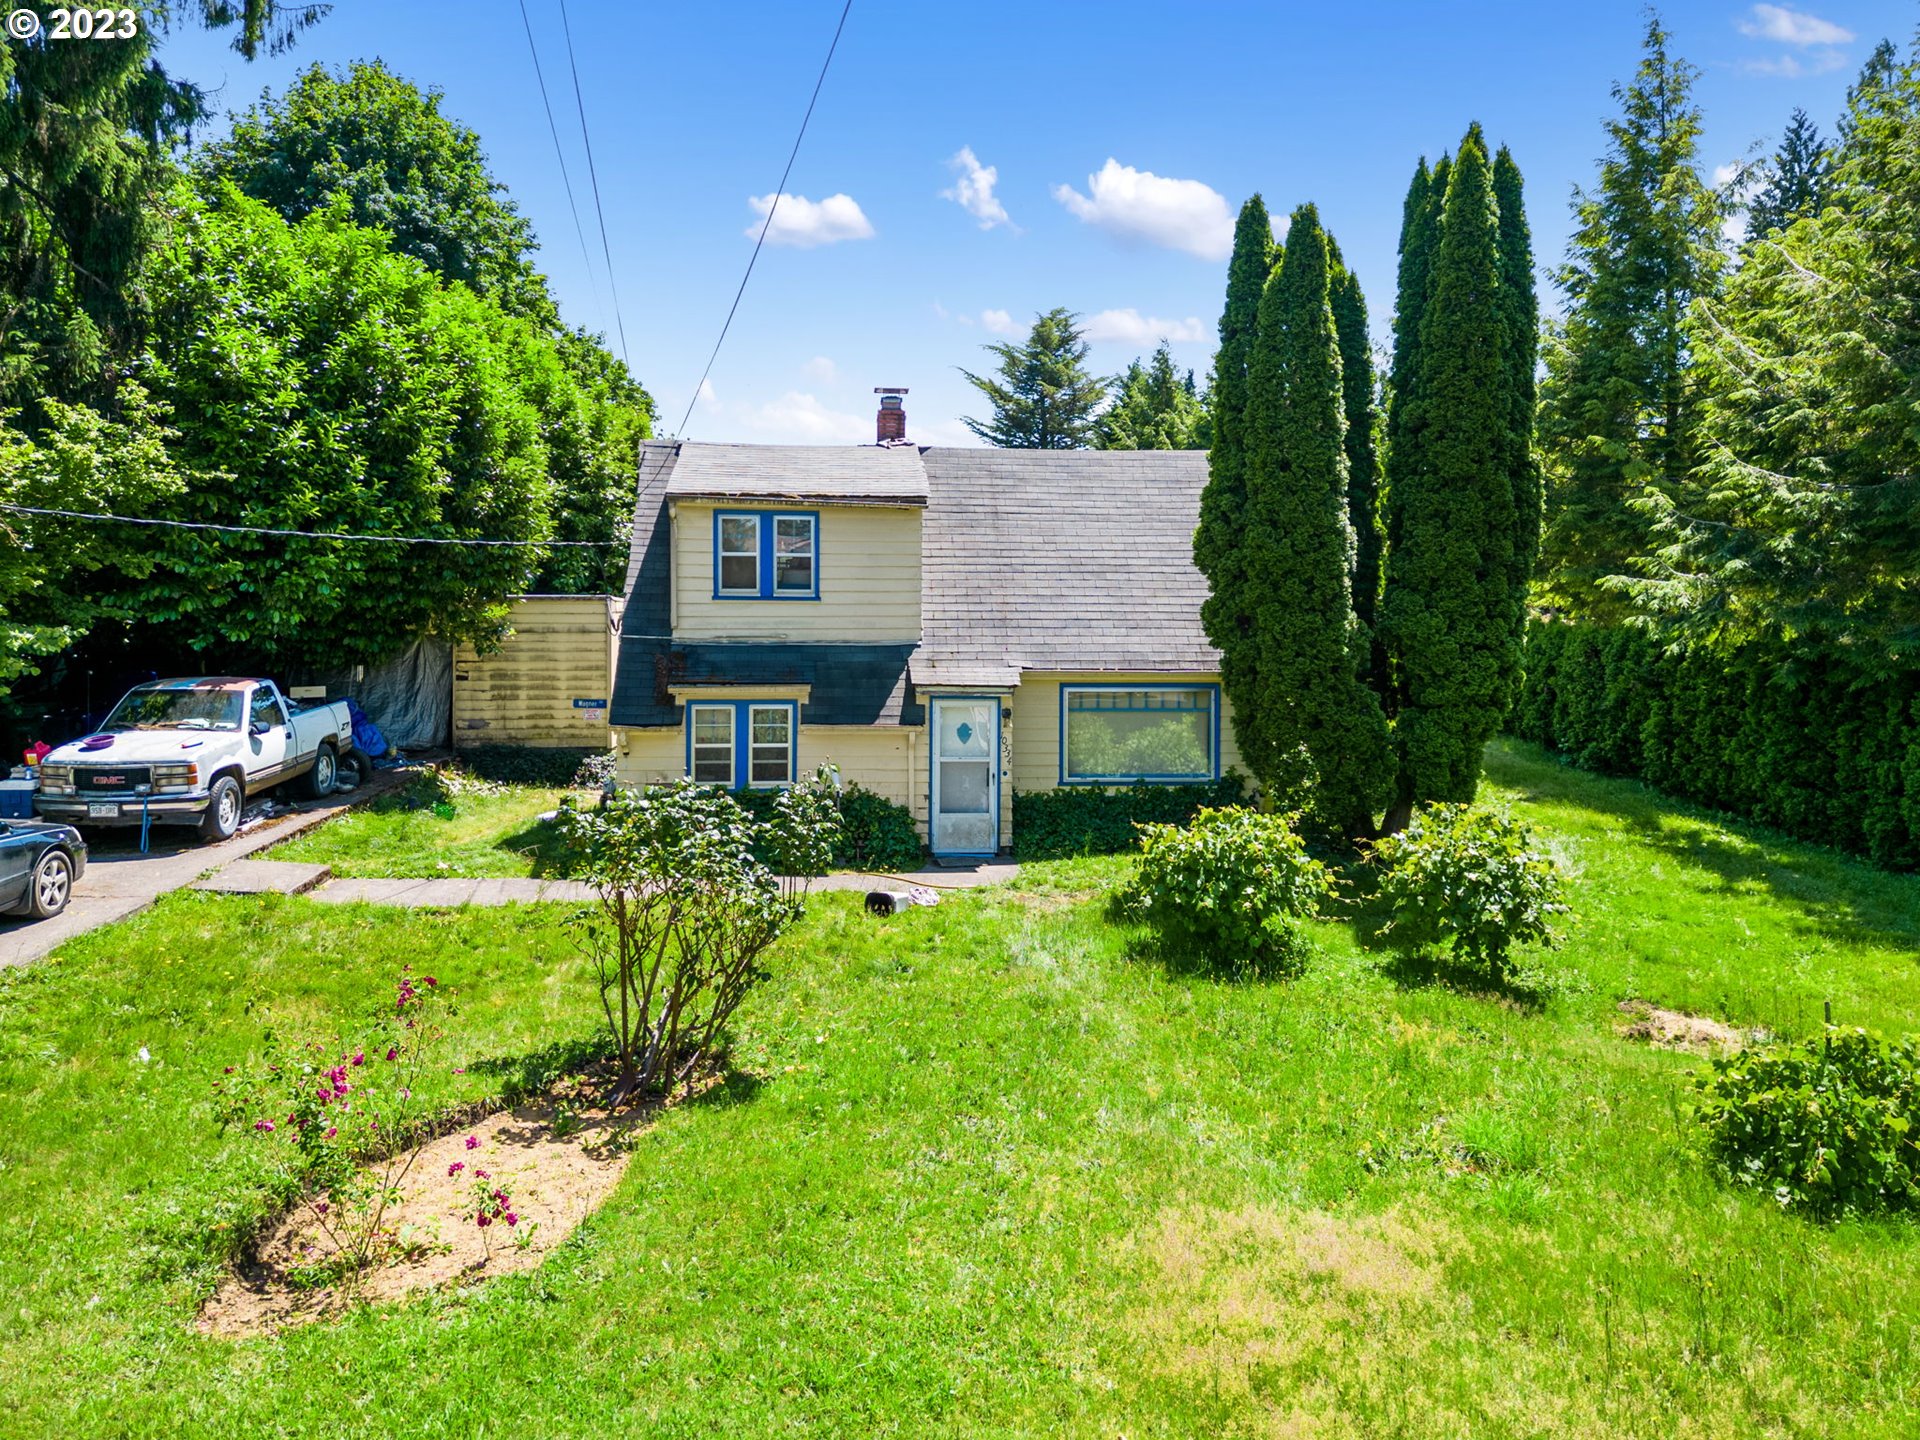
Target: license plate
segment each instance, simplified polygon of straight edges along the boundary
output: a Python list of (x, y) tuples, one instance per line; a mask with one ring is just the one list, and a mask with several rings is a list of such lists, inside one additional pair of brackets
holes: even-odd
[(116, 803), (90, 802), (87, 808), (88, 818), (118, 818), (120, 813), (120, 806)]

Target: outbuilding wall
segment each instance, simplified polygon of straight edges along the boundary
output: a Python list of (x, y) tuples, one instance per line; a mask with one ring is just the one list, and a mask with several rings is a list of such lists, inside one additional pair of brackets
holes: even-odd
[(454, 649), (452, 738), (455, 748), (495, 745), (605, 749), (610, 741), (607, 707), (611, 696), (615, 639), (621, 603), (617, 596), (518, 596), (510, 613), (511, 634), (499, 650), (483, 656), (464, 643)]

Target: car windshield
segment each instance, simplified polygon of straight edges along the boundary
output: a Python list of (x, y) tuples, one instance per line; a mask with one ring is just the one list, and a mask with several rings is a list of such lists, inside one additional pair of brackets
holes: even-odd
[(241, 723), (242, 697), (239, 691), (226, 689), (136, 689), (128, 694), (112, 712), (102, 728), (109, 733), (136, 730), (171, 729), (238, 731)]

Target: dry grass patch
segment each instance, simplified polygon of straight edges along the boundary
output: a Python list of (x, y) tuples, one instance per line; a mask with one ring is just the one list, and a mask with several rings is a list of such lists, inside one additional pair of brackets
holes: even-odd
[(1747, 1041), (1746, 1033), (1722, 1021), (1654, 1006), (1644, 1001), (1630, 999), (1620, 1002), (1618, 1010), (1630, 1020), (1619, 1029), (1622, 1037), (1666, 1048), (1708, 1052), (1738, 1049)]

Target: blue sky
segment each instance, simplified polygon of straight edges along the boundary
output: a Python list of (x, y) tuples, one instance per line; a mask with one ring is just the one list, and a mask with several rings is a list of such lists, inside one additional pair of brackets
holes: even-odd
[[(1513, 149), (1526, 177), (1536, 251), (1549, 264), (1564, 252), (1571, 188), (1592, 179), (1612, 83), (1632, 76), (1644, 19), (1637, 3), (1375, 0), (1336, 4), (896, 3), (857, 0), (786, 193), (770, 240), (686, 434), (699, 440), (870, 443), (875, 384), (909, 385), (909, 435), (929, 444), (973, 443), (958, 418), (979, 408), (958, 369), (990, 366), (981, 344), (1025, 330), (1035, 312), (1063, 304), (1086, 317), (1098, 368), (1112, 373), (1168, 335), (1178, 361), (1205, 375), (1221, 298), (1229, 217), (1257, 189), (1276, 213), (1313, 200), (1363, 281), (1377, 334), (1386, 336), (1401, 201), (1416, 157), (1449, 149), (1472, 118)], [(679, 425), (738, 282), (765, 202), (775, 187), (839, 12), (839, 0), (677, 6), (570, 0), (569, 16), (632, 368), (658, 399), (663, 433)], [(247, 63), (206, 33), (178, 32), (162, 44), (166, 65), (214, 90), (220, 109), (242, 108), (307, 65), (378, 56), (419, 84), (444, 90), (446, 111), (480, 133), (494, 171), (539, 230), (545, 267), (569, 321), (614, 335), (615, 316), (591, 201), (557, 0), (526, 0), (588, 243), (581, 254), (516, 0), (397, 4), (387, 0), (341, 0), (286, 56)], [(1920, 19), (1914, 0), (1823, 0), (1793, 7), (1688, 0), (1663, 7), (1679, 51), (1700, 67), (1709, 170), (1773, 145), (1796, 104), (1829, 132), (1857, 66), (1883, 35), (1904, 47)]]

